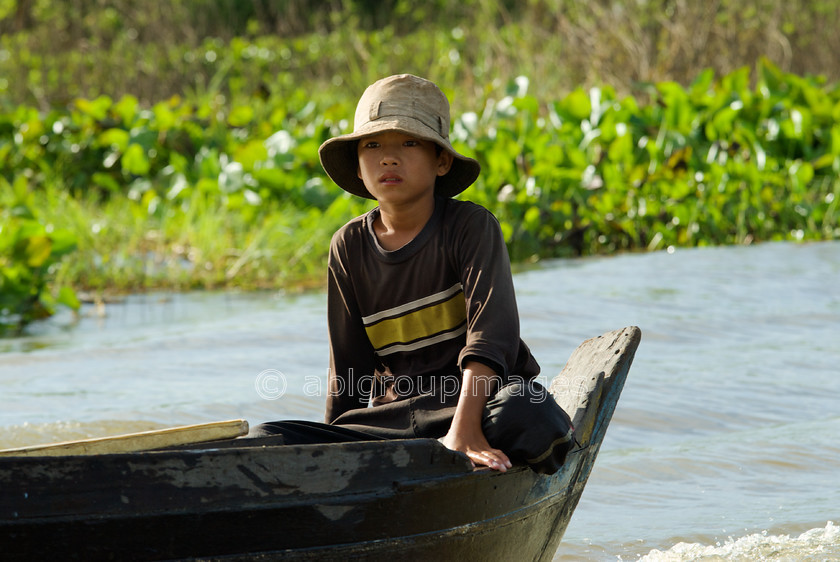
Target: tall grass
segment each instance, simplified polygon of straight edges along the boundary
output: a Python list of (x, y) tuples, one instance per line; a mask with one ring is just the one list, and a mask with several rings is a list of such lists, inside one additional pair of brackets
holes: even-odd
[(49, 187), (33, 193), (33, 203), (49, 221), (51, 228), (68, 230), (75, 233), (78, 249), (55, 269), (55, 282), (60, 285), (70, 284), (93, 296), (163, 287), (177, 290), (223, 288), (257, 289), (265, 288), (293, 290), (322, 284), (326, 265), (323, 247), (331, 235), (352, 213), (362, 212), (366, 204), (341, 196), (327, 213), (311, 214), (290, 204), (269, 201), (254, 213), (230, 212), (218, 198), (196, 193), (179, 205), (162, 204), (158, 212), (149, 213), (148, 208), (125, 197), (114, 197), (104, 202), (95, 197), (71, 197), (65, 189)]
[(499, 86), (520, 75), (534, 77), (532, 93), (540, 99), (554, 99), (578, 87), (610, 85), (621, 94), (638, 93), (638, 84), (671, 80), (686, 86), (706, 67), (721, 76), (766, 57), (784, 71), (800, 74), (821, 74), (832, 80), (840, 80), (840, 35), (834, 30), (840, 18), (840, 0), (649, 0), (529, 0), (524, 2), (480, 0), (413, 2), (407, 0), (251, 1), (219, 0), (174, 0), (163, 2), (69, 0), (65, 2), (13, 2), (0, 5), (0, 104), (33, 104), (44, 109), (82, 97), (135, 95), (146, 105), (188, 92), (251, 96), (281, 95), (298, 85), (309, 84), (312, 94), (338, 88), (353, 96), (376, 78), (405, 70), (423, 75), (459, 91), (456, 110), (465, 110), (483, 97), (489, 85)]

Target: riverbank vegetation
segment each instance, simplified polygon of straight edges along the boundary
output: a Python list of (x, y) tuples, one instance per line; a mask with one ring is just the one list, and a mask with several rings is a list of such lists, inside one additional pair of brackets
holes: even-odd
[[(90, 6), (80, 0), (60, 4), (32, 1), (0, 4), (0, 325), (17, 329), (61, 305), (78, 306), (74, 292), (100, 298), (111, 292), (167, 288), (296, 288), (321, 284), (330, 234), (348, 219), (370, 208), (370, 203), (349, 197), (328, 180), (318, 162), (317, 147), (330, 136), (350, 131), (355, 101), (369, 81), (401, 70), (427, 76), (441, 84), (453, 102), (453, 144), (482, 163), (482, 176), (463, 196), (489, 207), (499, 218), (514, 261), (673, 247), (837, 238), (840, 185), (840, 82), (828, 19), (840, 14), (840, 1), (688, 4), (681, 2), (578, 3), (569, 1), (428, 3), (419, 8), (407, 2), (325, 2), (318, 10), (301, 1), (244, 3), (221, 0), (159, 3), (111, 2)], [(825, 58), (824, 67), (807, 66)]]

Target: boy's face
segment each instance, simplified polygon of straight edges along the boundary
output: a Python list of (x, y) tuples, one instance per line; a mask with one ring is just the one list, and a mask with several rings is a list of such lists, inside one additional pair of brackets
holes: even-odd
[(396, 131), (388, 131), (361, 139), (358, 144), (358, 177), (364, 182), (365, 186), (379, 203), (409, 203), (422, 198), (433, 197), (436, 178), (447, 173), (451, 167), (453, 156), (445, 151), (439, 150), (434, 142), (424, 140)]

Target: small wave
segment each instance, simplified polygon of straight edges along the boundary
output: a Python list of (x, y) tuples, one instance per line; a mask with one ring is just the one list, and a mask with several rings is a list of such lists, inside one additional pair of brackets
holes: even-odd
[(766, 531), (735, 539), (731, 538), (722, 543), (711, 545), (680, 542), (666, 551), (653, 550), (638, 560), (645, 562), (676, 562), (699, 561), (707, 562), (722, 561), (752, 562), (757, 561), (792, 562), (823, 562), (840, 560), (840, 528), (830, 520), (824, 528), (811, 529), (794, 538), (789, 535), (770, 535)]

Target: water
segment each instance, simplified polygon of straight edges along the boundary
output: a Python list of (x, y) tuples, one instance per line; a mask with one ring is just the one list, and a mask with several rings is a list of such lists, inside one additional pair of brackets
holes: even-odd
[[(642, 342), (595, 468), (555, 560), (626, 560), (669, 561), (704, 560), (840, 560), (840, 342), (840, 241), (801, 245), (784, 243), (549, 262), (515, 275), (523, 334), (543, 367), (544, 381), (557, 372), (581, 340), (627, 325), (639, 325), (643, 332)], [(33, 328), (27, 337), (0, 341), (0, 448), (190, 423), (243, 417), (253, 422), (287, 418), (321, 419), (327, 359), (324, 295), (199, 293), (134, 296), (101, 310), (86, 307), (78, 321), (67, 313)]]

